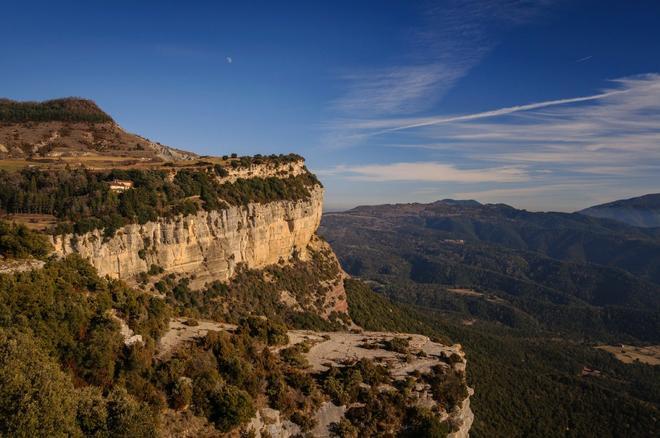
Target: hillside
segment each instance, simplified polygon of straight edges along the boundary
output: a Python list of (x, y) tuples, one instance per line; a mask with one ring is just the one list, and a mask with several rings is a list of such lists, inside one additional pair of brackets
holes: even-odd
[(630, 225), (641, 227), (660, 227), (660, 194), (648, 194), (643, 196), (628, 199), (620, 200), (594, 206), (579, 211), (578, 213), (589, 216), (610, 219), (626, 223)]
[(70, 163), (77, 163), (83, 160), (89, 163), (106, 161), (127, 162), (139, 162), (192, 159), (197, 155), (153, 142), (141, 136), (125, 132), (115, 121), (92, 101), (78, 98), (65, 98), (39, 102), (19, 102), (0, 98), (0, 159), (14, 159), (37, 160), (43, 162), (64, 161)]
[[(570, 428), (576, 436), (619, 436), (617, 423), (633, 412), (649, 409), (650, 422), (637, 431), (643, 435), (655, 429), (660, 391), (657, 383), (659, 368), (639, 363), (626, 365), (595, 347), (603, 345), (652, 345), (660, 343), (660, 287), (657, 282), (658, 242), (652, 230), (646, 230), (611, 221), (574, 214), (524, 212), (504, 205), (482, 205), (473, 201), (442, 201), (430, 204), (407, 204), (360, 207), (341, 213), (325, 213), (319, 230), (336, 252), (345, 271), (373, 286), (381, 296), (412, 307), (421, 321), (462, 342), (470, 358), (469, 382), (477, 389), (472, 401), (476, 415), (472, 432), (477, 436), (558, 436)], [(599, 432), (589, 429), (598, 424)]]

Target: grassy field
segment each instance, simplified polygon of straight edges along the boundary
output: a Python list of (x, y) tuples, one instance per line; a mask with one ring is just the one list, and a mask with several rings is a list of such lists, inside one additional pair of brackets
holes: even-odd
[(660, 345), (653, 345), (644, 347), (627, 345), (613, 346), (615, 345), (602, 345), (595, 347), (601, 350), (606, 351), (614, 355), (619, 360), (624, 363), (629, 364), (637, 362), (644, 363), (651, 365), (660, 365)]
[(26, 160), (19, 160), (21, 159), (13, 160), (7, 159), (5, 160), (0, 160), (0, 170), (13, 171), (18, 171), (26, 167), (36, 163)]
[(216, 164), (227, 164), (233, 159), (225, 160), (219, 157), (206, 157), (202, 159), (170, 162), (157, 161), (147, 158), (140, 158), (111, 155), (87, 155), (83, 156), (60, 157), (56, 159), (39, 159), (35, 160), (13, 159), (4, 159), (0, 160), (0, 170), (4, 170), (12, 172), (21, 170), (27, 167), (36, 167), (50, 169), (61, 169), (67, 166), (83, 166), (93, 169), (106, 169), (110, 168), (123, 169), (154, 169), (166, 167), (171, 168), (187, 168), (206, 167), (209, 163)]
[(33, 231), (44, 231), (50, 227), (56, 225), (58, 221), (55, 216), (46, 214), (8, 214), (6, 215), (0, 215), (0, 220), (23, 224)]

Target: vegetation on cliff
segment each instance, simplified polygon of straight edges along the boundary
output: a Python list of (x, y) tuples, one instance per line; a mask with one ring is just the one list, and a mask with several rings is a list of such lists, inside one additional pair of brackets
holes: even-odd
[[(168, 276), (155, 283), (155, 289), (166, 296), (167, 302), (183, 316), (209, 318), (220, 321), (239, 322), (243, 315), (250, 314), (263, 315), (271, 321), (300, 329), (335, 330), (343, 328), (348, 323), (346, 315), (333, 311), (334, 302), (325, 302), (328, 293), (341, 282), (340, 267), (329, 249), (312, 251), (308, 261), (295, 257), (288, 262), (270, 266), (260, 270), (240, 268), (229, 283), (214, 282), (201, 290), (190, 290), (188, 278), (178, 279), (174, 276)], [(283, 299), (283, 290), (289, 298)], [(324, 319), (321, 315), (329, 315), (328, 319)]]
[[(192, 214), (202, 209), (209, 211), (222, 209), (232, 205), (244, 205), (251, 202), (264, 203), (278, 201), (307, 199), (310, 195), (310, 189), (321, 184), (310, 172), (282, 179), (277, 177), (240, 179), (234, 182), (221, 183), (218, 179), (220, 170), (212, 165), (201, 169), (180, 169), (172, 179), (167, 170), (125, 170), (95, 171), (84, 168), (57, 170), (28, 168), (16, 173), (0, 171), (0, 208), (8, 213), (29, 213), (54, 215), (59, 222), (51, 231), (58, 234), (66, 232), (84, 233), (96, 229), (104, 229), (105, 236), (112, 236), (119, 227), (131, 223), (143, 223), (179, 214)], [(111, 188), (111, 183), (116, 180), (130, 181), (133, 187), (115, 192)]]
[[(132, 290), (119, 281), (100, 278), (89, 264), (75, 255), (65, 259), (50, 262), (41, 270), (0, 276), (0, 431), (4, 435), (31, 436), (152, 436), (156, 435), (159, 413), (164, 408), (183, 409), (189, 404), (194, 413), (208, 418), (219, 430), (226, 431), (246, 422), (253, 416), (257, 398), (265, 396), (269, 387), (268, 397), (281, 399), (279, 404), (289, 406), (290, 411), (305, 412), (305, 403), (315, 403), (313, 398), (296, 396), (295, 379), (286, 379), (291, 367), (283, 364), (266, 346), (287, 341), (286, 329), (261, 319), (243, 318), (235, 335), (214, 333), (180, 350), (167, 362), (153, 361), (155, 341), (167, 326), (170, 311), (162, 299)], [(112, 310), (142, 337), (143, 341), (125, 346)]]
[[(272, 319), (249, 315), (264, 309), (242, 307), (232, 313), (238, 317), (238, 327), (232, 332), (211, 332), (195, 341), (182, 344), (166, 359), (156, 357), (155, 342), (166, 328), (170, 316), (180, 311), (159, 297), (129, 288), (120, 281), (99, 277), (93, 267), (76, 255), (49, 261), (43, 269), (0, 276), (0, 434), (18, 436), (120, 436), (143, 437), (157, 436), (164, 425), (163, 411), (182, 412), (204, 418), (219, 432), (237, 431), (254, 416), (257, 408), (268, 405), (296, 424), (305, 434), (315, 426), (314, 415), (322, 402), (331, 400), (359, 404), (348, 410), (347, 419), (336, 426), (337, 436), (355, 436), (356, 430), (379, 431), (384, 427), (396, 434), (416, 436), (423, 431), (434, 431), (432, 436), (444, 436), (452, 426), (441, 421), (436, 413), (413, 407), (408, 381), (394, 381), (384, 368), (365, 359), (318, 375), (306, 373), (307, 362), (301, 354), (304, 343), (277, 352), (270, 348), (288, 342), (287, 326)], [(442, 389), (436, 399), (449, 409), (460, 401), (462, 384), (456, 386), (442, 373), (435, 372), (421, 378)], [(117, 317), (127, 322), (130, 328), (142, 336), (142, 341), (125, 344)], [(285, 276), (296, 271), (293, 267), (285, 273), (271, 270), (265, 275)], [(397, 391), (381, 391), (380, 384), (395, 385)], [(337, 268), (317, 266), (328, 274)], [(253, 287), (260, 281), (256, 279), (243, 287)], [(325, 275), (311, 270), (306, 275)], [(289, 287), (300, 279), (289, 279)], [(447, 398), (455, 392), (459, 398)]]
[(257, 154), (253, 156), (231, 156), (233, 157), (226, 156), (222, 157), (226, 160), (232, 159), (230, 161), (230, 166), (234, 169), (248, 168), (252, 166), (257, 166), (267, 164), (275, 167), (298, 162), (304, 161), (304, 158), (298, 154), (290, 153), (291, 154), (269, 155), (265, 155)]
[(8, 258), (23, 258), (32, 257), (42, 259), (46, 257), (52, 249), (52, 247), (44, 235), (30, 230), (25, 225), (19, 224), (14, 224), (0, 220), (0, 256)]

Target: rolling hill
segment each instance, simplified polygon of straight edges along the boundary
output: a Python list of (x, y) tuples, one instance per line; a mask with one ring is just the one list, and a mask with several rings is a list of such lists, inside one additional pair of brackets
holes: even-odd
[(122, 160), (132, 159), (142, 161), (186, 160), (195, 158), (196, 154), (175, 149), (125, 131), (106, 113), (91, 100), (71, 97), (38, 102), (20, 102), (7, 99), (0, 99), (0, 159), (19, 159), (49, 161), (83, 157)]

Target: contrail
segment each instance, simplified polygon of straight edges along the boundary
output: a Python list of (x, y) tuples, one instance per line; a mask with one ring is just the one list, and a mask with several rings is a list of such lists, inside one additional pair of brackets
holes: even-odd
[(588, 55), (590, 56), (586, 56), (575, 61), (575, 62), (579, 63), (584, 62), (594, 57), (592, 56), (594, 55)]
[(525, 111), (553, 106), (574, 103), (596, 100), (627, 92), (627, 90), (616, 90), (595, 95), (546, 101), (523, 105), (520, 105), (471, 114), (456, 116), (431, 118), (417, 123), (390, 128), (373, 133), (370, 135), (377, 135), (390, 132), (446, 123), (474, 120), (511, 114), (516, 112)]

